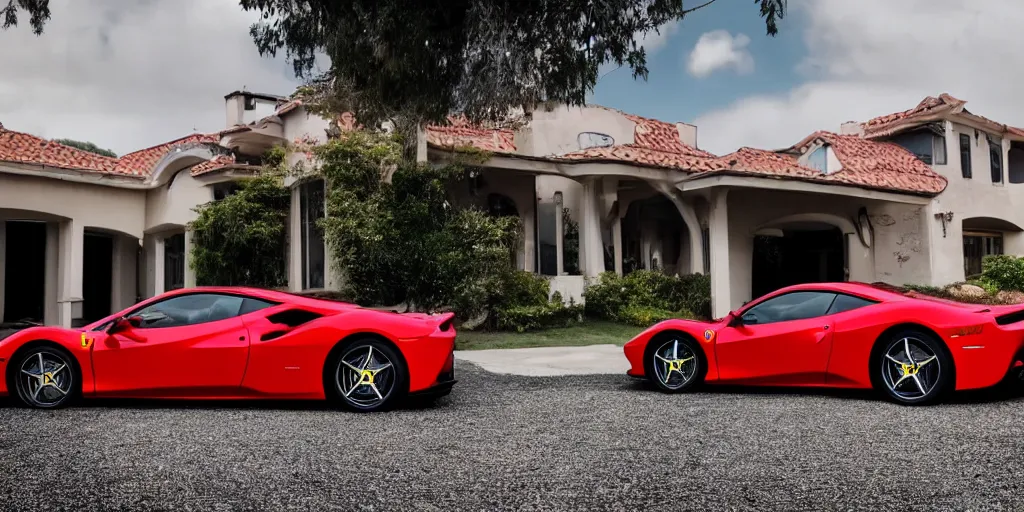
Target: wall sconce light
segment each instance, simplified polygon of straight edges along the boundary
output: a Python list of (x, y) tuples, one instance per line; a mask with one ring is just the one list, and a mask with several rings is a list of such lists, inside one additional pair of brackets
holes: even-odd
[(935, 218), (939, 219), (942, 224), (943, 234), (944, 239), (947, 234), (947, 223), (951, 222), (954, 216), (953, 211), (947, 212), (941, 212), (934, 214)]
[(563, 202), (563, 195), (561, 191), (559, 191), (554, 193), (554, 201), (556, 205), (561, 206), (562, 206)]

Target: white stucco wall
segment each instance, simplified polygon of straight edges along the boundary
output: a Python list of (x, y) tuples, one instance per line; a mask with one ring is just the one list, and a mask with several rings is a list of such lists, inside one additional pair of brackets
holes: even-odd
[(186, 169), (180, 171), (166, 184), (158, 188), (146, 192), (145, 219), (146, 232), (164, 230), (171, 227), (182, 227), (196, 218), (194, 208), (213, 200), (213, 189), (191, 176), (190, 172)]
[[(964, 280), (962, 228), (964, 219), (979, 217), (988, 217), (1005, 220), (1024, 228), (1024, 184), (1009, 184), (1008, 168), (1010, 143), (1003, 139), (1003, 178), (1000, 183), (993, 183), (991, 178), (988, 142), (983, 131), (979, 131), (976, 139), (974, 128), (946, 121), (947, 164), (943, 165), (932, 165), (933, 169), (947, 178), (948, 186), (932, 203), (923, 218), (929, 237), (932, 250), (931, 257), (932, 272), (930, 284), (941, 285)], [(967, 134), (971, 141), (971, 156), (972, 178), (964, 178), (961, 170), (959, 144), (960, 134)], [(1009, 254), (1024, 255), (1024, 241), (1019, 233), (1004, 234), (1004, 251)], [(953, 221), (947, 224), (944, 237), (941, 222), (933, 216), (939, 213), (953, 212)]]

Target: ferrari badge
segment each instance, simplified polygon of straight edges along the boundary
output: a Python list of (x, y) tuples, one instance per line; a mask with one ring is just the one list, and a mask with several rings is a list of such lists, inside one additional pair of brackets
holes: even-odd
[(713, 341), (715, 335), (714, 331), (713, 331), (709, 329), (704, 331), (704, 338), (706, 342), (710, 342)]

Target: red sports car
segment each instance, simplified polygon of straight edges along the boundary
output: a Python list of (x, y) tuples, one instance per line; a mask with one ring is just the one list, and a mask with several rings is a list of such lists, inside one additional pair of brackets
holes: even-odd
[(455, 383), (453, 314), (402, 314), (372, 310), (345, 303), (267, 290), (236, 287), (204, 288), (170, 291), (80, 329), (32, 327), (0, 340), (0, 369), (5, 377), (0, 384), (0, 394), (10, 394), (29, 407), (59, 408), (79, 397), (130, 397), (196, 399), (326, 399), (357, 412), (387, 409), (409, 394), (439, 396), (449, 393)]
[(888, 285), (855, 283), (820, 283), (786, 287), (751, 302), (721, 319), (710, 322), (670, 320), (654, 325), (623, 346), (631, 366), (628, 375), (647, 379), (664, 392), (680, 392), (702, 383), (878, 389), (901, 404), (936, 403), (950, 391), (990, 387), (1021, 372), (1024, 342), (1024, 305), (1002, 306), (967, 304), (904, 293)]

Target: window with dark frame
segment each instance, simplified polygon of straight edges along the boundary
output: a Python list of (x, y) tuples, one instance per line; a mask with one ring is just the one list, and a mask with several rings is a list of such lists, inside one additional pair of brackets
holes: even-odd
[(1002, 171), (1003, 167), (1002, 162), (1002, 147), (1001, 142), (993, 140), (989, 140), (989, 147), (992, 183), (1002, 183)]
[(960, 159), (962, 174), (963, 178), (972, 179), (971, 156), (971, 142), (970, 135), (966, 134), (960, 134), (959, 138), (960, 152)]
[(314, 180), (303, 183), (300, 187), (301, 245), (302, 289), (322, 289), (325, 285), (325, 250), (323, 234), (321, 229), (317, 222), (324, 217), (324, 202), (325, 182), (321, 180)]
[(936, 165), (947, 165), (947, 153), (946, 140), (944, 136), (934, 135), (933, 138), (933, 163)]

